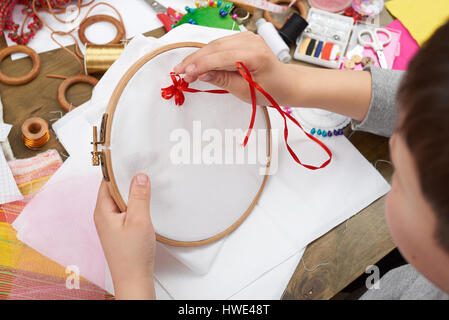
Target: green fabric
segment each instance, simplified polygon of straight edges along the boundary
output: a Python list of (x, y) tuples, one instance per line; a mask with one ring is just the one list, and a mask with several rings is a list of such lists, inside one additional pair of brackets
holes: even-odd
[[(197, 25), (226, 29), (231, 30), (240, 31), (237, 23), (231, 17), (229, 13), (223, 18), (219, 13), (220, 8), (207, 6), (209, 7), (205, 7), (195, 8), (194, 13), (189, 13), (185, 14), (181, 20), (175, 25), (178, 26), (185, 23), (189, 23), (189, 19), (193, 19)], [(223, 2), (221, 8), (224, 8), (225, 5), (229, 3), (232, 9), (232, 2)]]

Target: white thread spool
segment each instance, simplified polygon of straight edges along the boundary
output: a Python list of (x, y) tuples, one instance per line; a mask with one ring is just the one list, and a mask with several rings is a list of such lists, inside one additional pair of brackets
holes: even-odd
[(280, 61), (284, 63), (288, 62), (291, 58), (290, 54), (290, 50), (277, 31), (271, 22), (267, 22), (263, 17), (256, 22), (257, 30), (258, 34), (263, 38), (270, 48), (275, 54)]

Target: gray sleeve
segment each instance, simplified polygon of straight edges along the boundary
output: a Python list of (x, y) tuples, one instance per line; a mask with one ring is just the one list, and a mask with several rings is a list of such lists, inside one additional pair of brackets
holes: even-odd
[(360, 297), (360, 300), (449, 300), (449, 295), (442, 291), (429, 281), (422, 275), (410, 264), (407, 264), (394, 269), (386, 273), (379, 281), (377, 287), (373, 287)]
[(371, 71), (372, 81), (372, 96), (369, 110), (366, 117), (362, 122), (354, 120), (351, 123), (353, 130), (360, 130), (384, 136), (391, 136), (393, 132), (397, 117), (396, 94), (401, 80), (404, 73), (403, 71), (387, 70), (375, 67), (365, 69)]

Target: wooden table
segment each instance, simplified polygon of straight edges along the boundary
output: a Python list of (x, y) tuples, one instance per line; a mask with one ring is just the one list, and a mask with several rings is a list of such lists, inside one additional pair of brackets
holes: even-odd
[[(384, 208), (385, 198), (381, 198), (347, 221), (338, 226), (310, 244), (290, 281), (283, 297), (285, 299), (330, 299), (366, 271), (366, 267), (376, 263), (395, 248), (389, 233), (384, 216)], [(68, 155), (53, 133), (49, 142), (39, 151), (32, 151), (26, 148), (21, 139), (21, 125), (28, 117), (37, 116), (47, 120), (50, 124), (64, 113), (57, 102), (57, 89), (61, 80), (46, 77), (47, 74), (72, 75), (79, 73), (77, 61), (61, 49), (40, 54), (43, 66), (38, 77), (28, 84), (16, 87), (0, 84), (0, 94), (4, 107), (4, 121), (14, 125), (8, 138), (16, 158), (27, 158), (49, 149), (57, 149), (64, 160)], [(388, 139), (361, 132), (356, 132), (349, 138), (359, 151), (371, 162), (381, 159), (389, 159)], [(8, 57), (1, 65), (1, 70), (8, 75), (24, 75), (31, 67), (31, 59), (23, 59), (13, 62)], [(75, 105), (79, 105), (90, 98), (91, 88), (86, 84), (78, 84), (68, 90), (68, 100)], [(379, 162), (378, 169), (386, 179), (390, 181), (392, 167)], [(158, 29), (146, 34), (160, 38), (164, 33), (164, 29)], [(7, 46), (3, 36), (0, 40), (0, 48)], [(391, 17), (383, 15), (383, 21), (388, 21)]]

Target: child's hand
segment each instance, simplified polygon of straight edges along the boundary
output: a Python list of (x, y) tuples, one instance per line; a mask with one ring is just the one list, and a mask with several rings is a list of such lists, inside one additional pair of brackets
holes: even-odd
[[(282, 92), (284, 87), (283, 83), (287, 80), (285, 74), (284, 66), (276, 57), (263, 39), (259, 36), (251, 32), (241, 33), (221, 38), (211, 42), (207, 45), (184, 59), (179, 65), (175, 66), (173, 72), (185, 75), (184, 79), (188, 82), (193, 82), (197, 80), (206, 81), (228, 91), (242, 100), (250, 103), (250, 93), (247, 81), (243, 79), (236, 69), (236, 62), (242, 62), (250, 71), (254, 81), (260, 85), (276, 99), (278, 99), (286, 92)], [(268, 102), (261, 94), (257, 94), (257, 102), (259, 105), (268, 104)]]
[(127, 212), (121, 213), (112, 198), (105, 182), (100, 185), (94, 217), (97, 230), (110, 270), (114, 285), (116, 299), (155, 299), (153, 276), (155, 249), (155, 235), (150, 216), (150, 182), (146, 174), (138, 174), (133, 179), (130, 189)]

